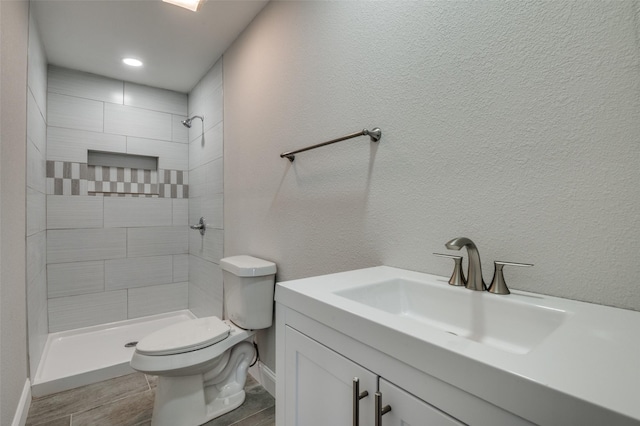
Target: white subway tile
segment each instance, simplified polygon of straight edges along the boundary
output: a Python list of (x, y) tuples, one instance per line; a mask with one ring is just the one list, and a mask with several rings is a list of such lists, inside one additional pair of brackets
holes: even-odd
[(127, 290), (115, 291), (89, 294), (49, 299), (48, 303), (49, 307), (49, 332), (55, 332), (90, 326), (127, 319)]
[(65, 263), (70, 262), (124, 258), (127, 254), (127, 233), (126, 229), (116, 228), (110, 229), (90, 229), (68, 230), (51, 230), (47, 231), (47, 263)]
[(173, 282), (173, 256), (153, 256), (151, 257), (132, 257), (124, 259), (109, 260), (105, 261), (105, 286), (106, 290), (113, 290), (171, 283)]
[(48, 99), (47, 116), (49, 126), (60, 127), (82, 130), (101, 132), (103, 131), (103, 124), (104, 104), (103, 102), (52, 93), (48, 93)]
[(104, 197), (94, 196), (75, 196), (47, 195), (47, 229), (103, 228), (103, 201)]
[(188, 229), (185, 225), (175, 227), (161, 227), (129, 228), (127, 231), (127, 252), (129, 257), (151, 256), (188, 253)]
[(82, 162), (87, 163), (87, 153), (88, 149), (95, 150), (126, 153), (126, 137), (124, 136), (55, 127), (48, 127), (47, 142), (47, 159), (57, 161)]
[(173, 219), (172, 226), (182, 226), (189, 225), (188, 205), (189, 199), (172, 199), (173, 211)]
[(188, 281), (188, 262), (189, 254), (182, 254), (180, 255), (173, 255), (173, 282), (183, 282)]
[(223, 256), (223, 252), (224, 234), (223, 230), (211, 228), (206, 231), (205, 236), (201, 236), (198, 232), (190, 232), (189, 237), (189, 253), (211, 262), (218, 263)]
[(104, 291), (104, 261), (91, 261), (89, 262), (79, 262), (55, 264), (49, 264), (47, 267), (47, 279), (48, 297), (53, 298), (100, 292)]
[(141, 85), (129, 82), (125, 82), (124, 91), (125, 95), (124, 100), (125, 105), (174, 114), (183, 115), (187, 115), (187, 95), (183, 93)]
[(148, 110), (134, 107), (111, 104), (105, 104), (104, 113), (104, 132), (114, 134), (136, 137), (171, 141), (172, 137), (172, 118), (171, 114)]
[(124, 197), (104, 197), (104, 228), (121, 227), (144, 227), (167, 226), (172, 225), (172, 200), (168, 198), (125, 197)]
[(26, 192), (27, 196), (27, 236), (40, 232), (46, 231), (46, 195), (29, 187), (28, 187)]
[(98, 75), (53, 66), (49, 68), (48, 77), (48, 92), (107, 102), (119, 104), (123, 104), (123, 82)]
[(128, 318), (136, 318), (151, 315), (180, 310), (188, 308), (188, 282), (177, 283), (130, 289), (128, 291)]
[(181, 115), (172, 115), (172, 141), (175, 142), (188, 144), (189, 140), (189, 129), (182, 124), (182, 121), (188, 117)]
[(189, 143), (189, 171), (209, 162), (222, 157), (223, 153), (223, 127), (221, 122), (220, 124), (206, 132), (205, 133), (203, 138), (199, 137)]
[(158, 164), (158, 169), (188, 170), (188, 156), (189, 154), (188, 145), (180, 143), (149, 139), (127, 137), (127, 153), (140, 155), (155, 156), (159, 157)]

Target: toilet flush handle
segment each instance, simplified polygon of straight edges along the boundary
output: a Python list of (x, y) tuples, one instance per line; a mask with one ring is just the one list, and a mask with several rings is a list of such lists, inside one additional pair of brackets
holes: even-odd
[(201, 235), (204, 235), (206, 231), (206, 224), (203, 217), (201, 217), (196, 225), (190, 225), (190, 228), (195, 230), (199, 230)]

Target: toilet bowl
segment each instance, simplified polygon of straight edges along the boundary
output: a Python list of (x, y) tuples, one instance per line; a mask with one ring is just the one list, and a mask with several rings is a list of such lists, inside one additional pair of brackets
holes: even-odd
[(251, 340), (257, 329), (271, 326), (273, 311), (273, 299), (275, 264), (248, 256), (236, 256), (220, 260), (223, 271), (225, 295), (225, 306), (230, 319), (224, 321), (214, 316), (185, 321), (162, 329), (145, 337), (138, 342), (130, 363), (135, 370), (158, 377), (152, 420), (152, 426), (194, 426), (201, 425), (238, 407), (245, 401), (244, 387), (248, 369), (256, 357), (256, 350)]

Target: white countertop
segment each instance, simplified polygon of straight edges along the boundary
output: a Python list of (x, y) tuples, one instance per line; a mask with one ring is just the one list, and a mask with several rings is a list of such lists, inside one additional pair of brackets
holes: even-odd
[(520, 291), (504, 296), (476, 292), (480, 298), (506, 297), (513, 301), (566, 312), (566, 320), (554, 331), (527, 353), (513, 353), (447, 333), (441, 329), (427, 325), (416, 326), (415, 322), (342, 297), (334, 293), (381, 280), (401, 277), (448, 287), (455, 291), (471, 291), (447, 286), (448, 278), (383, 266), (278, 283), (276, 290), (276, 301), (357, 340), (406, 363), (411, 366), (538, 424), (575, 424), (576, 419), (584, 419), (586, 424), (640, 424), (640, 312), (620, 309)]

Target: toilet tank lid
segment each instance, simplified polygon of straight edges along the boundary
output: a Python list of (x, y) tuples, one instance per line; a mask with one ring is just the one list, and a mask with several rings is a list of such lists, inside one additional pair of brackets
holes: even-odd
[(220, 267), (224, 270), (241, 277), (253, 277), (271, 275), (276, 273), (276, 264), (272, 262), (246, 255), (239, 255), (237, 256), (227, 257), (220, 260)]

